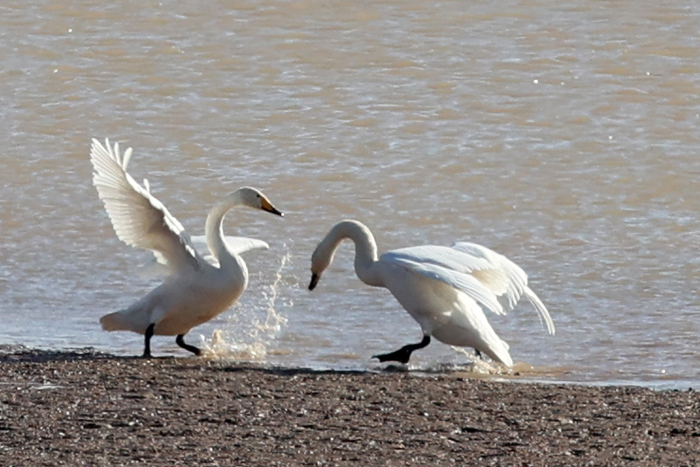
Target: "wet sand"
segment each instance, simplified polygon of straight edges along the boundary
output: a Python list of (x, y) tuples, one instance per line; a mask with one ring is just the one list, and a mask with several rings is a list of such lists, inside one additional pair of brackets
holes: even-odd
[(570, 466), (576, 465), (695, 466), (700, 462), (700, 397), (696, 391), (656, 391), (635, 387), (600, 387), (484, 381), (451, 374), (422, 376), (404, 372), (320, 372), (302, 369), (273, 369), (216, 360), (192, 358), (158, 358), (150, 360), (119, 357), (87, 351), (65, 352), (26, 351), (0, 354), (0, 466), (118, 466), (122, 465), (257, 466), (358, 466), (527, 465)]

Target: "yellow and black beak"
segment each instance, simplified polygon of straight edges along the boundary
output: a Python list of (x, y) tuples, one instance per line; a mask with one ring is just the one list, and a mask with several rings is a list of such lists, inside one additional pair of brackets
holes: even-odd
[(310, 283), (308, 287), (309, 290), (314, 290), (314, 289), (317, 285), (320, 279), (320, 275), (315, 273), (312, 273), (312, 275)]
[(261, 209), (267, 212), (280, 216), (284, 216), (284, 214), (280, 211), (275, 208), (268, 200), (263, 197), (261, 201)]

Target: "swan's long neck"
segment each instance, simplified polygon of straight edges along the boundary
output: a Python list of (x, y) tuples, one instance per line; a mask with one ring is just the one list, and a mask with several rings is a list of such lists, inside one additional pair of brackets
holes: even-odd
[(222, 267), (227, 260), (233, 257), (226, 247), (223, 230), (223, 221), (226, 214), (234, 207), (242, 203), (239, 194), (236, 192), (224, 199), (212, 208), (207, 217), (205, 225), (205, 233), (207, 245), (212, 255), (218, 260)]
[(328, 258), (328, 265), (332, 260), (335, 252), (341, 242), (346, 238), (352, 240), (355, 245), (355, 255), (354, 266), (358, 278), (368, 285), (375, 286), (383, 286), (383, 282), (377, 273), (378, 271), (373, 267), (377, 262), (378, 258), (376, 242), (371, 232), (367, 227), (360, 223), (355, 221), (342, 221), (334, 226), (319, 245), (318, 252)]

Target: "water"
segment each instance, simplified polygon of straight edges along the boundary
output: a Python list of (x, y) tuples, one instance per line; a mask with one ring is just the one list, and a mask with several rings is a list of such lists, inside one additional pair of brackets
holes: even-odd
[[(153, 191), (194, 235), (202, 233), (207, 209), (224, 194), (246, 184), (262, 189), (287, 216), (283, 219), (242, 209), (228, 215), (225, 231), (266, 240), (272, 249), (246, 255), (252, 282), (239, 304), (215, 320), (193, 330), (188, 338), (238, 358), (292, 366), (368, 369), (381, 368), (368, 357), (420, 339), (420, 329), (386, 291), (362, 285), (352, 271), (352, 247), (345, 244), (315, 292), (306, 291), (310, 253), (333, 222), (356, 217), (373, 229), (381, 250), (426, 243), (447, 244), (463, 239), (487, 245), (522, 265), (555, 320), (557, 335), (548, 336), (525, 304), (504, 318), (489, 317), (518, 362), (534, 367), (532, 379), (683, 388), (700, 384), (700, 303), (697, 284), (700, 200), (697, 194), (700, 111), (700, 7), (690, 2), (642, 2), (526, 1), (486, 2), (391, 0), (373, 2), (255, 1), (156, 3), (80, 1), (56, 2), (7, 0), (0, 8), (0, 139), (5, 144), (0, 159), (0, 344), (58, 349), (89, 346), (120, 354), (140, 354), (142, 339), (133, 333), (102, 333), (97, 320), (103, 313), (125, 307), (155, 284), (135, 273), (148, 256), (118, 242), (90, 180), (89, 139), (108, 137), (136, 149), (129, 169), (137, 179), (148, 177)], [(449, 347), (436, 343), (414, 355), (412, 367), (429, 371), (469, 361)], [(170, 338), (155, 337), (153, 353), (183, 355)]]

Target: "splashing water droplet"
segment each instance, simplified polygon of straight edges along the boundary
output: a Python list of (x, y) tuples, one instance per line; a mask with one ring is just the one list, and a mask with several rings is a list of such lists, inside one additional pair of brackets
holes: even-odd
[[(283, 272), (291, 258), (288, 246), (284, 245), (286, 253), (282, 258), (270, 285), (266, 286), (258, 298), (248, 297), (258, 302), (244, 306), (238, 303), (228, 315), (228, 322), (224, 329), (215, 329), (210, 339), (206, 339), (202, 336), (204, 348), (209, 355), (216, 358), (250, 361), (264, 361), (270, 344), (275, 338), (277, 334), (287, 322), (287, 318), (276, 309), (278, 299), (282, 285), (280, 283), (283, 277)], [(286, 299), (281, 307), (290, 307), (293, 303)]]

